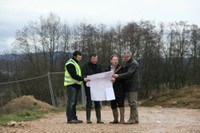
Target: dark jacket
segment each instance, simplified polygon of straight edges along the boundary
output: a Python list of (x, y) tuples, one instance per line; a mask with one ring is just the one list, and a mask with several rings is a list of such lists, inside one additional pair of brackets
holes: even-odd
[(124, 79), (125, 82), (124, 83), (125, 86), (127, 91), (130, 92), (134, 91), (135, 92), (139, 90), (140, 86), (139, 79), (138, 66), (139, 66), (137, 61), (135, 59), (131, 58), (125, 65), (124, 67), (125, 73), (121, 74), (119, 74), (119, 79)]
[[(100, 73), (102, 72), (102, 68), (101, 65), (97, 64), (93, 64), (89, 62), (87, 63), (84, 65), (83, 65), (82, 69), (82, 73), (83, 77), (87, 77), (87, 76), (95, 74)], [(84, 84), (86, 88), (86, 84), (84, 82)]]
[[(116, 80), (113, 84), (114, 91), (116, 99), (118, 97), (124, 97), (125, 95), (125, 90), (123, 89), (125, 89), (123, 85), (124, 81), (125, 80), (116, 79)], [(114, 73), (116, 74), (120, 74), (124, 73), (124, 68), (122, 66), (118, 65), (116, 68)], [(111, 66), (109, 66), (104, 70), (106, 71), (110, 71), (111, 70)]]
[(97, 64), (93, 64), (89, 62), (87, 63), (84, 65), (83, 65), (82, 69), (82, 73), (83, 77), (87, 77), (86, 76), (95, 74), (100, 73), (102, 72), (102, 68), (101, 65)]

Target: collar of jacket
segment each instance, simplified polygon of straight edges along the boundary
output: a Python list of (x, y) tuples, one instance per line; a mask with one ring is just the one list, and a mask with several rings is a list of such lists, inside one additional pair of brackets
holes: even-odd
[(90, 62), (88, 62), (88, 65), (95, 66), (98, 64), (94, 64)]
[[(118, 64), (115, 69), (114, 72), (116, 72), (120, 70), (122, 66), (121, 66)], [(111, 70), (112, 69), (112, 65), (111, 64), (108, 68), (107, 66), (107, 70)]]
[(116, 73), (122, 68), (118, 63), (118, 65), (115, 70), (115, 74)]
[[(117, 69), (121, 66), (119, 64), (118, 64), (115, 69)], [(112, 69), (112, 65), (110, 65), (109, 68)]]
[(129, 58), (131, 59), (125, 64), (128, 64), (132, 62), (133, 61), (133, 57)]
[(80, 63), (73, 57), (72, 59), (75, 61), (77, 62), (75, 63)]

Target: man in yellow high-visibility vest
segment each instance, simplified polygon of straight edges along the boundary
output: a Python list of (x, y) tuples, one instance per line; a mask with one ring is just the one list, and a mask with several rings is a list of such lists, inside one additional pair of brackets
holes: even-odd
[(76, 113), (76, 106), (78, 97), (78, 93), (81, 88), (82, 83), (83, 81), (86, 82), (90, 80), (88, 78), (84, 78), (82, 77), (82, 73), (80, 67), (78, 63), (81, 61), (82, 55), (80, 51), (75, 51), (73, 54), (73, 58), (69, 59), (66, 63), (65, 66), (65, 70), (64, 85), (66, 88), (67, 93), (68, 97), (67, 105), (66, 110), (67, 123), (80, 123), (84, 122), (82, 120), (78, 120)]

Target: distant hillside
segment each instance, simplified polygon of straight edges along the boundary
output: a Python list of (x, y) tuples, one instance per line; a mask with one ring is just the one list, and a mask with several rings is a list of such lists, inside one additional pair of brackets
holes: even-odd
[(142, 102), (141, 106), (154, 106), (171, 107), (189, 108), (196, 109), (200, 109), (200, 86), (196, 86), (185, 87), (179, 90), (172, 91), (158, 95), (152, 96), (154, 97), (150, 99), (143, 102)]
[[(25, 54), (3, 54), (1, 55), (0, 56), (0, 73), (7, 73), (11, 71), (14, 72), (15, 70), (15, 68), (13, 67), (16, 63), (17, 62), (23, 62), (29, 59), (27, 58), (30, 57)], [(71, 58), (72, 54), (71, 53), (61, 52), (63, 51), (58, 51), (53, 54), (55, 55), (53, 55), (58, 64), (62, 61), (62, 57), (66, 57), (66, 60), (70, 58)], [(42, 57), (44, 56), (44, 53), (33, 53), (32, 56), (35, 57), (35, 56)], [(47, 53), (45, 53), (46, 57), (47, 59), (49, 55), (48, 51)]]
[(0, 61), (9, 61), (20, 60), (24, 58), (26, 56), (22, 54), (2, 54), (4, 55), (0, 55)]
[[(2, 60), (6, 61), (4, 60), (9, 61), (20, 60), (24, 60), (26, 58), (26, 54), (0, 54), (0, 61), (4, 61)], [(58, 51), (54, 53), (55, 58), (57, 55), (59, 57), (65, 55), (68, 57), (66, 58), (70, 58), (71, 57), (71, 53), (61, 52), (63, 51)], [(44, 55), (44, 53), (34, 53), (31, 55), (36, 55), (34, 54), (39, 55)], [(50, 53), (46, 52), (45, 54), (47, 55)]]

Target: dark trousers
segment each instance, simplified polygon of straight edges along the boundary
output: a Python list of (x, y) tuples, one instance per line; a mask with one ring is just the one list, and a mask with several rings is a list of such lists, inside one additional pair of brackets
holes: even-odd
[(116, 97), (116, 99), (111, 101), (111, 107), (112, 109), (116, 109), (118, 107), (124, 107), (124, 97)]
[[(92, 102), (91, 98), (90, 89), (89, 87), (85, 87), (86, 100), (87, 104), (86, 102), (86, 108), (87, 108), (91, 109), (92, 107)], [(96, 108), (100, 108), (101, 107), (100, 102), (101, 101), (94, 101), (95, 107)]]
[(78, 96), (78, 93), (80, 89), (81, 88), (77, 88), (72, 86), (67, 86), (66, 89), (68, 97), (67, 105), (66, 109), (66, 113), (67, 121), (69, 122), (73, 120), (77, 120), (78, 119), (76, 113), (76, 108)]

